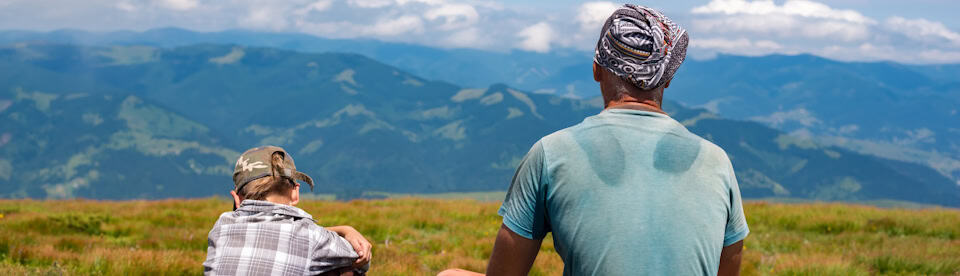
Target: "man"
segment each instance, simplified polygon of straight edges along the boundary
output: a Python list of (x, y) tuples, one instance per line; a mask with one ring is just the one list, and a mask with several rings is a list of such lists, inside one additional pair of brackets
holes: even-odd
[[(740, 194), (731, 163), (722, 149), (690, 132), (661, 109), (663, 92), (684, 59), (688, 38), (683, 29), (655, 10), (628, 4), (613, 13), (604, 24), (595, 54), (594, 78), (600, 85), (605, 107), (600, 114), (587, 118), (579, 124), (544, 137), (532, 147), (520, 164), (499, 213), (503, 219), (487, 269), (489, 275), (526, 275), (534, 262), (542, 240), (548, 232), (552, 232), (556, 250), (564, 261), (564, 275), (632, 275), (655, 274), (690, 275), (738, 275), (742, 242), (749, 232), (742, 209)], [(474, 273), (461, 270), (447, 270), (440, 275), (469, 275)]]

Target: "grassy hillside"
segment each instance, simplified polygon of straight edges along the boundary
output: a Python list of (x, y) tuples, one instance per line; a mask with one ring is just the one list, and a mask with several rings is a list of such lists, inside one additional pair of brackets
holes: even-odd
[[(218, 215), (229, 208), (226, 200), (214, 198), (194, 200), (137, 201), (0, 201), (0, 274), (46, 273), (85, 274), (201, 274), (200, 264), (205, 257), (206, 235)], [(881, 274), (960, 274), (960, 211), (953, 209), (891, 209), (839, 204), (781, 204), (754, 202), (747, 204), (746, 211), (752, 234), (747, 238), (743, 269), (746, 274), (848, 274), (852, 275)], [(498, 204), (464, 200), (402, 198), (398, 199), (342, 202), (311, 201), (300, 204), (323, 225), (352, 224), (375, 244), (372, 271), (376, 275), (430, 275), (452, 266), (483, 270), (501, 219), (495, 213)], [(562, 271), (562, 264), (548, 235), (531, 275), (559, 275)]]

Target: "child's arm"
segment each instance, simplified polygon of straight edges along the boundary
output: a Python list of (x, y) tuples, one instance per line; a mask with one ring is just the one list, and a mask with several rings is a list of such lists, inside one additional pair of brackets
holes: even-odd
[(355, 272), (353, 268), (347, 267), (348, 268), (337, 269), (339, 270), (330, 271), (319, 275), (322, 276), (349, 276), (362, 275), (360, 274)]
[(221, 231), (221, 226), (223, 222), (225, 213), (215, 222), (215, 224), (208, 235), (208, 240), (207, 257), (203, 263), (204, 273), (217, 273), (212, 271), (219, 265), (216, 250), (218, 245), (214, 242), (220, 237)]
[(348, 241), (359, 256), (354, 264), (354, 267), (360, 267), (366, 265), (372, 259), (372, 245), (364, 236), (351, 226), (344, 225), (340, 226), (324, 227), (326, 229), (336, 233)]
[[(308, 258), (310, 262), (309, 269), (312, 273), (319, 273), (321, 274), (333, 271), (337, 271), (344, 268), (352, 269), (355, 275), (365, 275), (369, 268), (369, 262), (359, 267), (355, 267), (356, 261), (360, 258), (358, 253), (346, 238), (342, 237), (336, 232), (314, 224), (310, 231), (310, 247), (312, 248)], [(332, 229), (348, 232), (349, 228), (341, 228), (335, 227)], [(368, 252), (366, 256), (371, 256)]]

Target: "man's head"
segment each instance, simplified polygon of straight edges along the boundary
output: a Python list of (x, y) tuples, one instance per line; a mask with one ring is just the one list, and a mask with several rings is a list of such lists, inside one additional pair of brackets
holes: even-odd
[(241, 155), (236, 164), (233, 176), (235, 188), (231, 193), (235, 200), (235, 209), (243, 199), (278, 201), (282, 203), (293, 205), (299, 201), (299, 187), (298, 180), (308, 183), (312, 190), (314, 185), (312, 178), (301, 172), (297, 171), (292, 157), (279, 147), (271, 146), (265, 146), (248, 150)]
[(626, 4), (611, 15), (602, 27), (600, 37), (596, 47), (594, 62), (594, 78), (600, 83), (605, 102), (610, 103), (626, 96), (649, 99), (653, 98), (659, 104), (662, 99), (662, 92), (669, 84), (673, 76), (684, 60), (689, 39), (686, 31), (661, 13), (646, 7)]

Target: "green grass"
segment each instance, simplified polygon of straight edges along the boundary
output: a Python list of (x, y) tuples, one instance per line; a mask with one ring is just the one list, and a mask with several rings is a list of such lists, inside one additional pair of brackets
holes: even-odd
[[(223, 198), (192, 200), (134, 201), (88, 201), (84, 200), (44, 201), (18, 200), (0, 201), (0, 275), (35, 274), (135, 274), (201, 274), (200, 264), (205, 256), (207, 233), (220, 213), (228, 210), (228, 202)], [(960, 210), (936, 208), (914, 209), (884, 209), (875, 207), (833, 203), (783, 203), (749, 202), (745, 207), (752, 233), (746, 240), (742, 270), (745, 275), (955, 275), (960, 273)], [(500, 204), (472, 199), (433, 199), (394, 195), (384, 195), (398, 198), (344, 202), (313, 200), (303, 202), (298, 206), (313, 214), (322, 225), (351, 224), (375, 244), (371, 275), (431, 275), (451, 266), (483, 271), (501, 220), (495, 213)], [(532, 275), (560, 275), (563, 269), (549, 235), (532, 270)], [(451, 197), (464, 195), (443, 194), (436, 197)], [(470, 194), (479, 198), (493, 197), (489, 195)]]
[(471, 199), (483, 202), (487, 202), (502, 201), (506, 195), (506, 191), (491, 191), (489, 192), (471, 192), (449, 193), (417, 194), (407, 194), (378, 192), (368, 192), (364, 193), (365, 196), (382, 197), (391, 199), (414, 198), (446, 199)]

